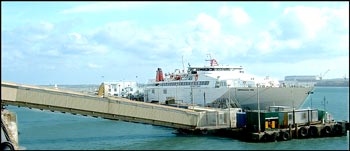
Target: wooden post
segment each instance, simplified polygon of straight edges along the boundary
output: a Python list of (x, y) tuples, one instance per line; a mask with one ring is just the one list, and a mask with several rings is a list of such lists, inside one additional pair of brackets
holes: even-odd
[(289, 133), (290, 137), (294, 136), (292, 134), (292, 126), (293, 125), (289, 124)]
[(295, 128), (294, 126), (295, 130), (295, 138), (298, 138), (298, 124), (295, 124)]

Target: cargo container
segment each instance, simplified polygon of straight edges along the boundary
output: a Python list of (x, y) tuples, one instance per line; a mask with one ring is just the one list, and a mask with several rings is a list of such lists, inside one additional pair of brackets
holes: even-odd
[[(261, 111), (260, 114), (260, 127), (262, 132), (266, 130), (267, 129), (274, 129), (279, 127), (279, 113), (277, 112), (273, 112)], [(259, 121), (258, 120), (258, 112), (256, 111), (249, 111), (251, 112), (246, 112), (247, 118), (247, 128), (255, 132), (259, 131), (258, 130)]]
[[(299, 109), (301, 110), (296, 110), (294, 111), (295, 117), (295, 123), (298, 124), (305, 124), (311, 122), (320, 121), (318, 116), (318, 112), (317, 109)], [(289, 111), (288, 116), (288, 124), (293, 124), (293, 111)]]
[(237, 128), (242, 128), (246, 126), (247, 122), (247, 116), (245, 112), (237, 112), (236, 116), (237, 122), (236, 121), (237, 125)]

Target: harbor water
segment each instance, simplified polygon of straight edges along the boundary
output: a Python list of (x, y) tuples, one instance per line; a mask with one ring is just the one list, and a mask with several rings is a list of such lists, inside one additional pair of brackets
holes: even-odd
[[(175, 130), (170, 128), (148, 125), (144, 124), (116, 121), (93, 117), (60, 113), (60, 112), (43, 111), (36, 109), (30, 109), (22, 107), (12, 106), (7, 106), (6, 108), (17, 114), (17, 118), (19, 135), (19, 144), (21, 149), (34, 150), (42, 150), (46, 149), (53, 150), (146, 150), (282, 150), (286, 149), (295, 150), (349, 150), (349, 131), (346, 136), (304, 139), (293, 139), (289, 141), (264, 143), (253, 143), (243, 142), (235, 139), (212, 136), (201, 136), (179, 135), (174, 134)], [(302, 108), (306, 108), (310, 107), (325, 110), (330, 113), (335, 120), (345, 120), (349, 121), (349, 87), (316, 87), (313, 94), (304, 102)]]

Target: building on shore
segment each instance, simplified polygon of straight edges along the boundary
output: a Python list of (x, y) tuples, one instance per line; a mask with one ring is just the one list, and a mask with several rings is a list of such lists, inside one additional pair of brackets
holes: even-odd
[(108, 94), (108, 96), (112, 96), (123, 97), (128, 98), (126, 97), (134, 96), (138, 95), (143, 94), (143, 88), (142, 90), (140, 84), (137, 83), (133, 81), (122, 81), (120, 82), (104, 82), (103, 81), (104, 85), (105, 94)]
[(280, 82), (282, 86), (286, 86), (305, 87), (314, 86), (337, 87), (348, 87), (349, 85), (349, 80), (348, 78), (344, 78), (326, 79), (321, 79), (317, 76), (309, 75), (294, 75), (292, 76), (285, 76), (285, 79), (281, 81)]
[(307, 87), (314, 86), (317, 82), (317, 76), (307, 75), (297, 75), (299, 76), (294, 75), (292, 76), (285, 76), (285, 77), (284, 81), (280, 81), (281, 84), (282, 82), (282, 86), (295, 87)]

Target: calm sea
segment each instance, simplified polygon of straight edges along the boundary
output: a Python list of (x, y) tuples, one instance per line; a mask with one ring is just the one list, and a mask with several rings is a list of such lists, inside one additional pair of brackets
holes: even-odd
[[(173, 134), (174, 129), (150, 125), (108, 120), (105, 119), (79, 115), (65, 114), (58, 112), (44, 111), (13, 106), (6, 107), (17, 114), (18, 127), (19, 131), (19, 144), (22, 149), (35, 150), (53, 149), (54, 150), (125, 150), (175, 150), (283, 150), (287, 149), (296, 150), (349, 150), (349, 131), (346, 136), (310, 139), (293, 139), (289, 141), (265, 143), (249, 143), (229, 138), (225, 138), (212, 136), (180, 136)], [(324, 109), (324, 97), (326, 98), (326, 102), (325, 106), (326, 110), (332, 114), (335, 120), (345, 120), (349, 121), (349, 87), (316, 87), (313, 94), (305, 102), (302, 108), (306, 108), (311, 106), (314, 108)]]

